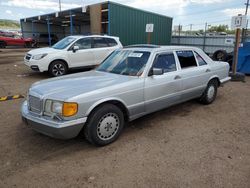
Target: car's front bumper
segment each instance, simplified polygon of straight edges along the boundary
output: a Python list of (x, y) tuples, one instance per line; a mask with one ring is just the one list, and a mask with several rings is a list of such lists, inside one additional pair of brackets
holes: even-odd
[(34, 60), (32, 59), (28, 60), (24, 58), (24, 64), (32, 69), (33, 71), (42, 72), (48, 71), (48, 64), (44, 59), (40, 60)]
[(55, 120), (34, 114), (28, 110), (27, 102), (25, 101), (22, 106), (22, 118), (25, 123), (29, 126), (36, 131), (49, 136), (52, 137), (62, 139), (68, 139), (76, 137), (79, 134), (87, 120), (87, 117), (81, 118), (80, 119), (65, 121), (67, 120), (58, 121), (60, 120)]

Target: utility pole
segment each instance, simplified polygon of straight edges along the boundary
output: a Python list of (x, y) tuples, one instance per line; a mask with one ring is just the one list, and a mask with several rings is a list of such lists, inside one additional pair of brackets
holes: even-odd
[(206, 39), (207, 25), (207, 21), (205, 24), (204, 36), (203, 43), (203, 52), (205, 49)]
[(177, 38), (179, 39), (178, 42), (180, 46), (180, 37), (181, 29), (181, 25), (179, 23), (178, 29), (178, 33), (179, 37)]
[(248, 2), (244, 4), (246, 5), (245, 15), (247, 15), (248, 11), (249, 4), (249, 0), (246, 1)]
[(61, 13), (61, 0), (59, 0), (59, 10)]
[[(242, 42), (246, 41), (245, 40), (245, 37), (247, 28), (248, 27), (242, 29)], [(245, 12), (246, 17), (248, 13), (249, 1), (250, 0), (247, 0), (247, 3), (245, 3), (246, 7)], [(248, 21), (247, 20), (247, 22), (248, 22)], [(247, 25), (248, 25), (248, 24), (247, 23)]]
[(192, 35), (192, 28), (193, 24), (190, 24), (190, 35)]

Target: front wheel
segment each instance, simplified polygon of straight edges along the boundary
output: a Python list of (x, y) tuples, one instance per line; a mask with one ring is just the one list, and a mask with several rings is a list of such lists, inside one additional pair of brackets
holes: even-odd
[(200, 99), (200, 102), (204, 104), (211, 104), (215, 99), (217, 95), (218, 81), (214, 79), (212, 80), (208, 83), (208, 84), (206, 89)]
[(64, 62), (60, 61), (54, 61), (54, 63), (53, 61), (49, 67), (49, 73), (53, 76), (55, 77), (65, 75), (67, 72), (68, 68), (67, 66)]
[(116, 106), (112, 104), (105, 104), (96, 109), (90, 116), (88, 121), (84, 128), (84, 134), (86, 139), (91, 143), (98, 146), (103, 146), (111, 143), (115, 141), (119, 136), (123, 129), (124, 125), (124, 116), (122, 111)]

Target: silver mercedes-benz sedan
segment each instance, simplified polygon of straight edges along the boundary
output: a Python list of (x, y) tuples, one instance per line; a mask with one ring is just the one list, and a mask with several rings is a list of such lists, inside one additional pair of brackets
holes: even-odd
[(217, 93), (217, 88), (231, 79), (228, 77), (229, 69), (229, 65), (225, 62), (216, 62), (210, 59), (203, 51), (198, 48), (192, 47), (170, 46), (136, 45), (114, 51), (106, 60), (94, 70), (46, 80), (38, 82), (32, 85), (28, 92), (27, 100), (22, 104), (22, 115), (23, 119), (30, 127), (39, 132), (52, 137), (64, 139), (73, 138), (82, 133), (88, 141), (96, 145), (102, 146), (111, 143), (117, 139), (122, 131), (125, 123), (145, 115), (156, 111), (188, 100), (198, 98), (202, 104), (210, 104), (215, 100)]

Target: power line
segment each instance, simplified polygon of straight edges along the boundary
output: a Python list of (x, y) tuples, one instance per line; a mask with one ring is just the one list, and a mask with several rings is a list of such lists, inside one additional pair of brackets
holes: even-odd
[[(231, 19), (222, 19), (224, 20), (210, 21), (206, 20), (206, 21), (208, 24), (217, 23), (228, 21), (231, 21)], [(195, 26), (204, 25), (205, 22), (201, 22), (197, 23), (192, 23), (192, 26)], [(189, 24), (185, 25), (182, 27), (188, 27), (191, 25)]]
[(59, 0), (58, 4), (59, 2), (59, 10), (61, 13), (61, 0)]
[[(231, 19), (222, 19), (224, 20), (219, 20), (211, 22), (207, 22), (207, 24), (220, 23), (220, 22), (231, 21)], [(200, 22), (200, 23), (194, 24), (192, 24), (192, 27), (198, 26), (202, 26), (206, 24), (203, 22), (204, 23)], [(183, 27), (190, 27), (190, 24), (182, 26)]]

